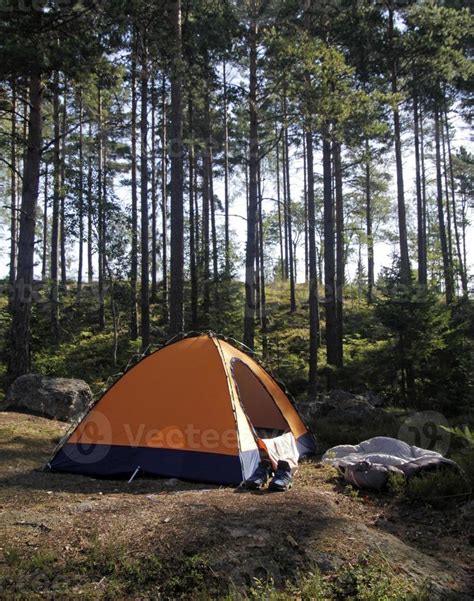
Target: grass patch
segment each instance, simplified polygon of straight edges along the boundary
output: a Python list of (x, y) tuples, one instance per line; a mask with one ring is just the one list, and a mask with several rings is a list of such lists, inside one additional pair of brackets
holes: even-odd
[(283, 590), (278, 590), (272, 581), (257, 581), (251, 590), (243, 596), (236, 593), (228, 597), (229, 601), (239, 599), (251, 599), (260, 601), (290, 601), (296, 599), (303, 601), (337, 601), (341, 600), (358, 601), (429, 601), (431, 597), (428, 585), (418, 586), (397, 573), (390, 563), (380, 556), (371, 556), (367, 553), (355, 561), (345, 565), (332, 575), (324, 577), (316, 570), (300, 576), (295, 583), (288, 583)]

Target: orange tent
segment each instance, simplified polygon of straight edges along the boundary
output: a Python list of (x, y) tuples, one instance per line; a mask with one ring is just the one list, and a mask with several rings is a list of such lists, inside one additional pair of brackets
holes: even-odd
[(138, 470), (155, 475), (199, 481), (236, 484), (249, 477), (259, 462), (258, 439), (262, 434), (267, 438), (291, 431), (296, 439), (300, 456), (314, 451), (314, 440), (286, 395), (271, 376), (254, 359), (210, 333), (184, 339), (166, 346), (141, 361), (118, 380), (92, 408), (56, 453), (49, 465), (52, 470), (102, 476), (133, 474)]

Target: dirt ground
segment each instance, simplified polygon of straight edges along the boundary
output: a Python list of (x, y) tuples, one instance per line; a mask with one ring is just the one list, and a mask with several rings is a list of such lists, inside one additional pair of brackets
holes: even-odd
[[(230, 580), (238, 587), (271, 577), (277, 585), (316, 564), (321, 572), (329, 575), (344, 563), (352, 561), (367, 551), (376, 554), (394, 571), (419, 583), (431, 582), (434, 599), (472, 599), (474, 591), (474, 548), (472, 544), (472, 519), (456, 507), (443, 511), (407, 504), (387, 495), (359, 494), (339, 482), (334, 471), (310, 461), (302, 465), (293, 489), (283, 494), (237, 492), (230, 488), (142, 478), (133, 482), (97, 480), (84, 477), (49, 473), (42, 470), (66, 424), (14, 413), (0, 413), (0, 575), (8, 576), (13, 548), (20, 558), (47, 548), (66, 560), (76, 558), (95, 541), (123, 545), (131, 555), (150, 551), (163, 557), (206, 556), (215, 579)], [(34, 591), (34, 583), (25, 583), (25, 591)], [(100, 588), (103, 579), (94, 584)]]

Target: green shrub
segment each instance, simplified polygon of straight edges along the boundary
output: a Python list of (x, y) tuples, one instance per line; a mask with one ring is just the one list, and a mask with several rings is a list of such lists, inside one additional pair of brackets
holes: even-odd
[(451, 470), (440, 470), (439, 472), (425, 473), (409, 480), (406, 489), (406, 494), (408, 498), (416, 501), (426, 503), (434, 507), (441, 508), (458, 502), (467, 500), (471, 493), (471, 487), (465, 475)]

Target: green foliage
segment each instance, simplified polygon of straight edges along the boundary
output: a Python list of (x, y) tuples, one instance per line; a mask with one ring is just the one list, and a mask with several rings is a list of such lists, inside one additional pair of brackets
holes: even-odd
[(451, 470), (440, 470), (439, 472), (427, 473), (415, 477), (409, 480), (406, 489), (406, 495), (409, 499), (425, 503), (440, 508), (453, 504), (468, 500), (472, 490), (471, 486), (464, 474), (458, 473)]
[[(319, 571), (302, 574), (295, 584), (288, 584), (283, 590), (279, 590), (272, 581), (264, 581), (258, 580), (250, 592), (250, 599), (278, 601), (289, 601), (296, 598), (305, 601), (335, 601), (339, 600), (360, 601), (428, 601), (431, 597), (428, 586), (418, 587), (398, 575), (390, 563), (384, 557), (367, 553), (355, 561), (345, 565), (330, 579), (322, 577)], [(237, 599), (243, 597), (231, 596), (227, 599)]]

